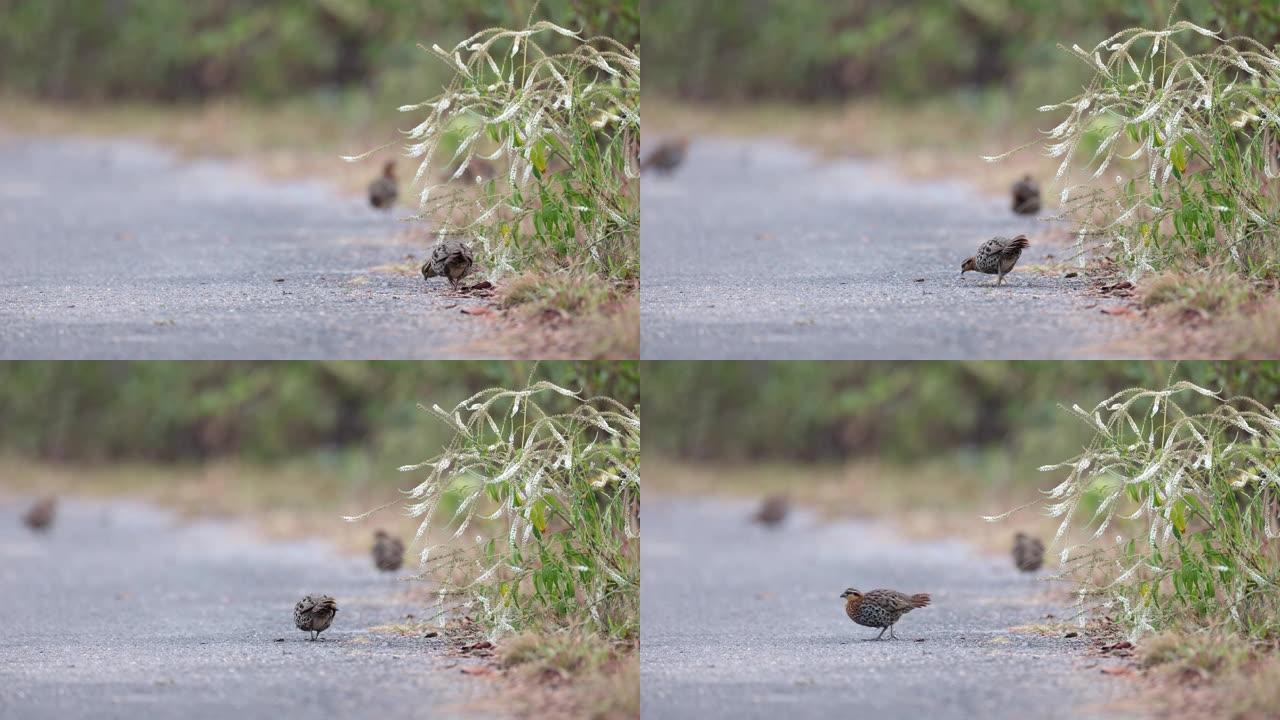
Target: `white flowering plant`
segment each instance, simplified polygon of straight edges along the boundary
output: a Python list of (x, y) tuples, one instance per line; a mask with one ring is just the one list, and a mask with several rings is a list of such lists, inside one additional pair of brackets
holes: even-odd
[(543, 380), (519, 389), (489, 388), (447, 409), (435, 405), (428, 411), (454, 431), (453, 440), (434, 458), (400, 468), (402, 472), (424, 475), (407, 493), (409, 516), (422, 518), (416, 538), (427, 577), (436, 582), (442, 608), (468, 613), (485, 623), (493, 636), (548, 625), (584, 627), (610, 638), (632, 640), (638, 636), (639, 566), (640, 422), (637, 412), (606, 396), (586, 398), (574, 390)]
[(638, 53), (609, 37), (585, 37), (577, 30), (533, 18), (524, 29), (488, 28), (448, 48), (433, 45), (427, 50), (451, 69), (453, 77), (440, 94), (424, 102), (403, 106), (401, 112), (426, 115), (406, 135), (405, 155), (418, 165), (413, 182), (422, 216), (431, 216), (442, 234), (459, 234), (472, 241), (492, 280), (514, 271), (577, 269), (620, 280), (639, 278), (639, 199), (638, 172), (640, 64)]
[(1095, 73), (1080, 94), (1064, 102), (1040, 107), (1044, 113), (1066, 113), (1066, 117), (1039, 140), (987, 161), (994, 161), (1030, 146), (1040, 146), (1049, 157), (1061, 158), (1057, 173), (1065, 213), (1080, 222), (1080, 247), (1100, 246), (1128, 268), (1132, 279), (1155, 269), (1223, 267), (1260, 277), (1280, 274), (1280, 196), (1274, 183), (1280, 176), (1280, 59), (1272, 49), (1248, 37), (1228, 37), (1188, 21), (1178, 21), (1161, 30), (1126, 29), (1087, 49), (1074, 45), (1068, 50)]
[[(1046, 472), (1068, 474), (1036, 504), (1052, 517), (1062, 518), (1054, 541), (1065, 576), (1077, 582), (1081, 604), (1098, 603), (1106, 613), (1127, 623), (1134, 636), (1175, 626), (1224, 626), (1255, 638), (1276, 637), (1280, 630), (1280, 418), (1274, 410), (1249, 397), (1225, 398), (1213, 390), (1182, 380), (1158, 390), (1128, 388), (1087, 410), (1075, 405), (1069, 410), (1095, 433), (1091, 444), (1074, 459), (1040, 468)], [(998, 521), (1018, 510), (986, 520)]]

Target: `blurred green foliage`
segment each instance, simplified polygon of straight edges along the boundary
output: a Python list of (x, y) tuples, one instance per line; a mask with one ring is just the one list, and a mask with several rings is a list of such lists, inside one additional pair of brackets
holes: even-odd
[(354, 449), (398, 460), (432, 454), (451, 436), (450, 429), (417, 408), (418, 404), (450, 407), (477, 391), (497, 385), (522, 386), (530, 374), (594, 396), (604, 392), (635, 408), (639, 402), (638, 367), (632, 362), (492, 362), (3, 362), (0, 371), (0, 451), (55, 460), (189, 460), (217, 456), (237, 456), (256, 461), (295, 460), (310, 452)]
[[(231, 94), (267, 99), (296, 95), (306, 90), (393, 85), (399, 90), (419, 94), (437, 91), (445, 73), (415, 45), (453, 42), (492, 25), (522, 23), (536, 4), (531, 0), (181, 0), (0, 0), (0, 87), (55, 99), (192, 99)], [(636, 45), (640, 39), (636, 0), (540, 0), (535, 14), (593, 35), (604, 32)]]
[(1089, 429), (1059, 405), (1091, 407), (1116, 391), (1136, 385), (1161, 386), (1170, 373), (1232, 396), (1244, 393), (1270, 405), (1280, 403), (1280, 363), (1181, 363), (1115, 362), (987, 362), (737, 362), (643, 363), (642, 376), (646, 402), (646, 437), (651, 452), (695, 460), (758, 460), (841, 461), (860, 457), (905, 462), (935, 458), (959, 451), (988, 451), (1015, 455), (1032, 447), (1048, 461), (1073, 453), (1090, 437)]
[[(649, 48), (646, 86), (662, 93), (695, 100), (743, 100), (766, 97), (806, 100), (830, 100), (871, 93), (898, 99), (919, 99), (955, 89), (993, 88), (1050, 98), (1076, 89), (1087, 76), (1083, 65), (1057, 48), (1058, 44), (1090, 47), (1118, 30), (1134, 26), (1163, 27), (1171, 8), (1172, 0), (1091, 0), (1087, 2), (1046, 2), (1035, 0), (644, 0), (642, 15)], [(1231, 34), (1243, 33), (1269, 44), (1280, 40), (1280, 11), (1275, 3), (1252, 0), (1182, 0), (1177, 15)]]

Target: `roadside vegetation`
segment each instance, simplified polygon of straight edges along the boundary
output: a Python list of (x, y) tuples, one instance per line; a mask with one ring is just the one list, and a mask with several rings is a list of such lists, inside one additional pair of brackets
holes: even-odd
[[(425, 625), (465, 645), (493, 639), (493, 672), (501, 671), (500, 701), (505, 711), (541, 717), (551, 707), (567, 716), (634, 717), (638, 701), (639, 461), (639, 370), (636, 362), (452, 363), (390, 362), (126, 362), (0, 363), (0, 492), (53, 493), (106, 498), (127, 497), (155, 502), (190, 516), (246, 519), (267, 536), (294, 539), (321, 536), (351, 554), (368, 555), (374, 528), (386, 529), (410, 546), (404, 575), (413, 575), (422, 556), (424, 581), (397, 588), (424, 606)], [(424, 487), (402, 507), (399, 467), (426, 447), (440, 448), (437, 483)], [(427, 416), (416, 403), (435, 398), (457, 411)], [(341, 518), (396, 504), (365, 522), (343, 522)]]
[[(432, 220), (439, 235), (458, 234), (473, 243), (489, 280), (500, 286), (500, 307), (520, 310), (523, 322), (534, 322), (627, 313), (625, 306), (636, 304), (639, 284), (639, 194), (638, 177), (640, 61), (637, 51), (614, 39), (531, 18), (527, 28), (488, 27), (447, 48), (434, 44), (430, 51), (454, 73), (441, 93), (399, 109), (422, 120), (407, 133), (405, 154), (417, 163), (414, 187), (421, 218)], [(638, 353), (638, 325), (610, 351), (625, 355)], [(520, 273), (520, 282), (503, 291), (504, 280)], [(437, 180), (439, 167), (448, 168), (446, 180)], [(573, 301), (562, 301), (567, 289)]]
[[(1253, 717), (1275, 707), (1274, 679), (1280, 672), (1280, 561), (1275, 542), (1280, 536), (1280, 414), (1275, 385), (1257, 399), (1176, 379), (1176, 370), (1164, 386), (1126, 388), (1086, 409), (1074, 404), (1070, 411), (1094, 437), (1075, 458), (1039, 469), (1064, 478), (1033, 505), (1058, 522), (1054, 548), (1061, 562), (1061, 576), (1071, 580), (1082, 608), (1117, 621), (1141, 651), (1142, 664), (1155, 670), (1156, 681), (1218, 716)], [(1182, 711), (1182, 702), (1165, 698), (1161, 703), (1167, 712)]]
[[(434, 404), (429, 412), (448, 428), (453, 437), (433, 458), (399, 468), (422, 479), (406, 492), (405, 513), (421, 520), (417, 533), (423, 576), (434, 583), (441, 617), (472, 617), (490, 642), (498, 644), (501, 666), (513, 669), (513, 682), (541, 684), (537, 697), (547, 696), (552, 705), (579, 711), (590, 704), (593, 717), (623, 716), (638, 703), (640, 443), (639, 410), (607, 395), (592, 396), (545, 380), (535, 381), (533, 373), (522, 387), (485, 389), (447, 409)], [(527, 712), (546, 712), (516, 689)], [(619, 677), (636, 679), (634, 685), (619, 681)]]
[(960, 537), (1007, 558), (1015, 531), (1028, 532), (1050, 545), (1045, 567), (1062, 581), (1052, 591), (1074, 588), (1091, 621), (1083, 629), (1063, 620), (1039, 629), (1056, 634), (1097, 634), (1098, 645), (1133, 642), (1133, 664), (1117, 670), (1142, 675), (1147, 706), (1170, 716), (1257, 718), (1274, 716), (1275, 678), (1280, 675), (1280, 542), (1280, 488), (1274, 471), (1280, 462), (1280, 366), (1271, 362), (911, 363), (720, 363), (644, 364), (643, 383), (664, 391), (646, 393), (651, 458), (649, 462), (650, 493), (730, 496), (744, 501), (743, 523), (766, 495), (778, 494), (822, 517), (859, 517), (889, 522), (896, 531), (924, 538)]
[[(929, 0), (893, 7), (874, 2), (822, 3), (692, 4), (655, 1), (645, 23), (651, 32), (650, 133), (731, 133), (782, 136), (834, 156), (882, 157), (913, 178), (960, 177), (997, 196), (1025, 173), (1041, 180), (1048, 211), (1077, 221), (1083, 234), (1047, 228), (1038, 239), (1060, 245), (1057, 260), (1085, 263), (1099, 290), (1126, 279), (1136, 285), (1130, 314), (1147, 320), (1117, 351), (1164, 357), (1273, 357), (1280, 346), (1280, 297), (1276, 292), (1276, 134), (1276, 43), (1280, 41), (1280, 11), (1273, 4), (1239, 0), (1062, 3), (1006, 2), (951, 3)], [(1232, 298), (1207, 308), (1147, 288), (1188, 280), (1197, 285), (1221, 285), (1213, 294)], [(722, 29), (713, 35), (697, 32), (708, 25)], [(664, 63), (683, 69), (663, 72)]]
[[(1078, 224), (1078, 250), (1115, 260), (1128, 279), (1140, 288), (1143, 306), (1169, 325), (1204, 330), (1179, 333), (1179, 341), (1191, 334), (1196, 355), (1271, 357), (1279, 346), (1275, 332), (1251, 333), (1248, 327), (1274, 325), (1279, 319), (1276, 290), (1280, 272), (1280, 203), (1272, 186), (1280, 171), (1275, 150), (1280, 118), (1275, 112), (1280, 93), (1280, 57), (1263, 41), (1275, 38), (1276, 22), (1245, 28), (1249, 35), (1233, 35), (1226, 24), (1217, 29), (1177, 18), (1176, 4), (1162, 29), (1126, 28), (1087, 48), (1073, 44), (1069, 52), (1093, 75), (1078, 95), (1038, 108), (1063, 119), (1032, 144), (1056, 162), (1063, 213)], [(1170, 355), (1187, 344), (1157, 348)]]
[[(0, 29), (0, 132), (138, 137), (168, 145), (191, 157), (214, 156), (247, 161), (273, 177), (327, 180), (350, 194), (360, 194), (394, 151), (383, 144), (399, 130), (410, 138), (423, 171), (400, 197), (428, 223), (406, 229), (427, 253), (439, 228), (468, 237), (490, 279), (531, 276), (545, 292), (509, 294), (500, 282), (491, 309), (504, 320), (493, 351), (527, 357), (624, 358), (638, 355), (638, 192), (634, 154), (639, 142), (639, 13), (637, 0), (552, 0), (354, 3), (309, 2), (189, 4), (154, 0), (126, 0), (127, 12), (80, 0), (57, 4), (25, 3), (7, 11)], [(472, 65), (458, 67), (452, 57), (436, 58), (432, 43), (453, 44), (471, 37), (459, 50)], [(338, 158), (375, 147), (387, 150), (359, 163), (344, 163)], [(447, 98), (452, 105), (432, 125), (427, 103)], [(374, 270), (416, 275), (417, 267), (389, 264)], [(554, 298), (571, 287), (580, 299), (568, 307)], [(429, 157), (424, 146), (439, 142), (438, 152)]]

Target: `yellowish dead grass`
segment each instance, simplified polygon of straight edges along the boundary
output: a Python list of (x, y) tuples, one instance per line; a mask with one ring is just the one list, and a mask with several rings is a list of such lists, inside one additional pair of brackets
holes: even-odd
[(1274, 283), (1252, 282), (1233, 273), (1167, 271), (1140, 282), (1141, 302), (1148, 311), (1150, 328), (1138, 342), (1155, 349), (1157, 356), (1171, 358), (1270, 359), (1280, 355), (1280, 300)]
[(1251, 642), (1239, 637), (1193, 630), (1164, 632), (1139, 642), (1140, 664), (1145, 670), (1147, 682), (1145, 697), (1158, 716), (1185, 718), (1225, 718), (1229, 720), (1260, 720), (1277, 717), (1280, 707), (1280, 655), (1274, 643), (1267, 645)]
[(80, 465), (58, 465), (13, 458), (0, 458), (0, 474), (9, 490), (26, 494), (51, 493), (99, 498), (134, 497), (176, 510), (185, 517), (232, 517), (249, 519), (266, 537), (287, 539), (325, 537), (347, 553), (364, 554), (370, 550), (373, 530), (380, 527), (401, 538), (413, 538), (417, 523), (391, 508), (357, 524), (343, 521), (343, 515), (357, 515), (401, 497), (395, 485), (384, 483), (362, 483), (307, 467), (262, 468), (227, 460), (188, 466), (164, 466), (140, 464)]
[(649, 137), (671, 134), (706, 134), (755, 137), (769, 134), (816, 150), (830, 157), (862, 157), (888, 161), (909, 178), (962, 178), (989, 194), (1005, 195), (1016, 180), (1028, 173), (1040, 179), (1047, 210), (1052, 210), (1055, 195), (1047, 191), (1058, 165), (1030, 149), (994, 164), (983, 161), (982, 156), (997, 156), (1038, 137), (1037, 123), (1044, 119), (1021, 112), (984, 111), (946, 100), (906, 107), (872, 99), (855, 101), (839, 106), (809, 106), (775, 103), (754, 103), (748, 106), (696, 106), (677, 104), (663, 99), (645, 97)]
[(647, 457), (647, 487), (665, 494), (686, 495), (712, 494), (752, 498), (781, 493), (795, 503), (808, 507), (829, 518), (850, 517), (882, 518), (892, 521), (895, 528), (912, 537), (933, 539), (959, 536), (989, 552), (1008, 553), (1016, 529), (1050, 539), (1058, 527), (1055, 521), (1035, 512), (1023, 512), (1001, 523), (983, 522), (982, 515), (996, 515), (1036, 499), (1037, 488), (1020, 483), (1001, 482), (985, 474), (943, 463), (908, 469), (880, 463), (860, 461), (841, 466), (810, 466), (781, 464), (758, 464), (747, 466), (697, 465)]

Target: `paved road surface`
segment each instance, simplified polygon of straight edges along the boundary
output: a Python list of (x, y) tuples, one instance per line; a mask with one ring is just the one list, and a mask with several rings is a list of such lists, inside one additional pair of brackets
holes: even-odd
[[(485, 683), (464, 677), (437, 641), (368, 632), (369, 627), (399, 621), (408, 612), (423, 612), (403, 597), (405, 585), (379, 575), (364, 559), (341, 556), (322, 542), (266, 543), (240, 526), (209, 522), (181, 523), (170, 514), (137, 504), (62, 502), (54, 531), (35, 537), (17, 522), (24, 505), (0, 501), (0, 581), (4, 617), (0, 634), (0, 717), (32, 720), (90, 718), (222, 718), (278, 720), (288, 718), (455, 718)], [(335, 596), (340, 608), (333, 627), (314, 643), (292, 624), (292, 605), (308, 592), (324, 592)]]
[(1123, 330), (1122, 321), (1107, 317), (1079, 292), (1084, 282), (1015, 271), (1002, 288), (991, 287), (995, 277), (959, 272), (960, 263), (991, 235), (1030, 234), (1033, 244), (1019, 264), (1043, 263), (1048, 253), (1069, 257), (1068, 248), (1037, 241), (1046, 224), (1012, 215), (1002, 200), (981, 196), (957, 182), (907, 183), (882, 166), (851, 162), (822, 163), (809, 153), (776, 143), (696, 139), (685, 167), (668, 179), (649, 173), (642, 184), (642, 357), (653, 359), (951, 359), (1099, 357), (1108, 354), (1098, 347)]
[[(975, 718), (1003, 719), (1103, 717), (1098, 707), (1116, 687), (1080, 653), (1082, 642), (1010, 631), (1011, 627), (1044, 621), (1046, 613), (1066, 614), (1043, 597), (1044, 585), (1020, 575), (1003, 559), (978, 556), (960, 542), (909, 543), (863, 523), (818, 524), (808, 517), (792, 518), (784, 528), (774, 532), (747, 522), (752, 507), (742, 503), (646, 498), (642, 574), (642, 719), (783, 718), (794, 720), (859, 717), (877, 720)], [(880, 587), (932, 594), (933, 605), (907, 614), (895, 628), (900, 641), (865, 642), (879, 631), (855, 625), (844, 615), (840, 593), (849, 585), (864, 591)]]
[(137, 142), (0, 136), (0, 357), (13, 359), (390, 358), (473, 356), (477, 351), (465, 348), (486, 327), (483, 321), (463, 316), (444, 284), (370, 269), (424, 254), (426, 232), (397, 221), (407, 210), (380, 215), (355, 198), (341, 198), (320, 183), (269, 183), (248, 172), (220, 162), (179, 160), (171, 154)]

